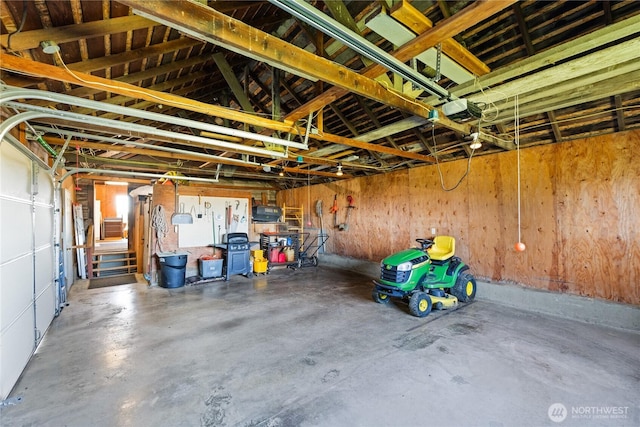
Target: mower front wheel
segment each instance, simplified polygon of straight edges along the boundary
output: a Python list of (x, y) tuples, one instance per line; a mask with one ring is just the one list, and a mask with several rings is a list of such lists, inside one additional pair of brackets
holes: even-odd
[(432, 308), (432, 301), (428, 294), (424, 292), (416, 292), (411, 295), (409, 303), (409, 309), (411, 314), (417, 317), (423, 317), (427, 316), (430, 312)]
[(391, 298), (386, 294), (379, 292), (374, 288), (372, 293), (372, 297), (375, 302), (381, 304), (387, 304), (390, 302)]
[(468, 302), (473, 300), (475, 296), (477, 287), (475, 279), (471, 274), (465, 272), (459, 275), (454, 286), (451, 288), (451, 292), (459, 301), (464, 302)]

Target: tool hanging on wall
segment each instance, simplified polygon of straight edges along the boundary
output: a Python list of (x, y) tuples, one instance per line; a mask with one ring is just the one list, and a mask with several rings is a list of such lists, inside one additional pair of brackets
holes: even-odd
[(246, 216), (248, 212), (247, 210), (248, 206), (247, 202), (245, 202), (244, 205), (244, 213), (240, 221), (242, 223), (246, 223), (247, 219)]
[[(207, 218), (207, 222), (209, 219), (209, 210), (210, 210), (212, 206), (210, 202), (209, 201), (205, 201), (204, 205), (205, 209), (205, 217)], [(211, 218), (213, 222), (214, 217), (213, 216), (213, 211), (211, 211), (212, 213)]]
[(333, 227), (336, 228), (338, 227), (337, 220), (338, 205), (337, 202), (337, 195), (338, 194), (334, 195), (334, 199), (332, 207), (330, 208), (330, 212), (331, 214), (332, 212), (334, 221), (333, 222)]
[(179, 193), (178, 189), (179, 185), (176, 180), (175, 187), (175, 211), (171, 218), (171, 225), (188, 224), (193, 224), (193, 219), (192, 214), (184, 213), (182, 209), (179, 210), (179, 206), (182, 206), (179, 203)]
[(322, 212), (323, 205), (322, 200), (318, 200), (317, 199), (315, 209), (316, 207), (316, 215), (319, 217), (320, 221), (320, 238), (322, 242), (319, 248), (319, 249), (324, 250), (324, 241), (323, 239), (325, 234), (324, 233), (323, 219)]
[[(213, 241), (212, 239), (214, 246), (216, 243), (216, 217), (213, 215), (213, 211), (211, 211), (211, 231), (213, 234)], [(205, 210), (206, 208), (206, 202), (205, 204)]]
[(350, 195), (348, 195), (347, 198), (348, 204), (347, 208), (347, 212), (345, 222), (339, 225), (339, 230), (342, 231), (347, 231), (349, 226), (348, 224), (351, 212), (356, 207), (352, 204), (354, 203), (354, 198)]

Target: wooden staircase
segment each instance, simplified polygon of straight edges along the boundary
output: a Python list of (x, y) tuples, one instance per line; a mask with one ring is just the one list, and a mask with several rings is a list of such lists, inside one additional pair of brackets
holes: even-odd
[(94, 252), (92, 255), (89, 278), (96, 277), (101, 277), (121, 274), (136, 273), (137, 269), (136, 254), (134, 250), (122, 249), (124, 250), (118, 250), (102, 252)]

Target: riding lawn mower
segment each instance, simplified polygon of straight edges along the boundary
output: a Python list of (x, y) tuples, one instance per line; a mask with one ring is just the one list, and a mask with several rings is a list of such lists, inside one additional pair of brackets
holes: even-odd
[(455, 256), (455, 239), (450, 236), (436, 236), (433, 240), (421, 238), (415, 240), (420, 244), (420, 248), (410, 248), (384, 258), (381, 262), (381, 275), (379, 280), (374, 280), (374, 288), (372, 294), (373, 300), (378, 303), (387, 304), (393, 297), (408, 302), (410, 314), (419, 317), (426, 317), (433, 308), (440, 309), (446, 309), (456, 307), (459, 302), (468, 302), (474, 299), (476, 292), (476, 280), (470, 272), (468, 266)]

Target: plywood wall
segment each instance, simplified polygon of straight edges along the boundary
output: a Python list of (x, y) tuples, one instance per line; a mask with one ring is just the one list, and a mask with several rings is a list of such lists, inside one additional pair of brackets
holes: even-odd
[[(427, 166), (391, 173), (280, 192), (277, 196), (278, 203), (309, 206), (314, 213), (316, 200), (322, 200), (324, 224), (330, 235), (326, 252), (376, 262), (388, 254), (415, 245), (415, 238), (431, 236), (432, 228), (439, 234), (451, 234), (457, 239), (457, 253), (470, 265), (476, 277), (501, 283), (515, 283), (529, 287), (640, 305), (640, 177), (640, 130), (526, 149), (520, 151), (521, 238), (528, 248), (523, 252), (516, 252), (513, 245), (518, 241), (517, 152), (509, 152), (472, 159), (469, 174), (455, 190), (445, 191), (455, 185), (468, 168), (466, 160), (441, 164), (442, 184), (437, 166)], [(344, 222), (348, 194), (354, 197), (356, 206), (347, 231), (334, 230), (332, 216), (329, 212), (335, 194), (339, 197), (338, 223)], [(314, 227), (319, 227), (319, 218), (314, 214), (308, 217)]]
[[(171, 225), (171, 217), (175, 211), (175, 202), (176, 190), (174, 185), (170, 183), (158, 184), (153, 186), (153, 205), (152, 209), (161, 204), (165, 213), (165, 223), (169, 225), (166, 236), (159, 242), (153, 232), (151, 253), (154, 255), (159, 252), (183, 252), (188, 254), (187, 263), (187, 276), (197, 274), (198, 264), (198, 259), (203, 256), (221, 256), (220, 251), (209, 246), (181, 248), (179, 245), (178, 227)], [(220, 189), (194, 185), (180, 185), (178, 191), (180, 196), (224, 197), (251, 200), (251, 192)], [(157, 270), (157, 265), (155, 261), (150, 263), (152, 274)], [(248, 212), (251, 212), (251, 206), (248, 206)]]

